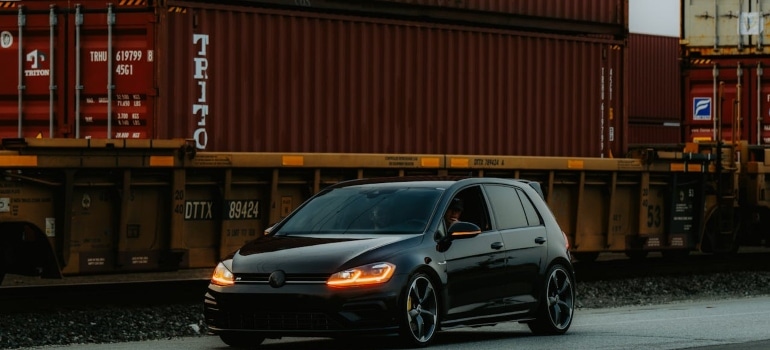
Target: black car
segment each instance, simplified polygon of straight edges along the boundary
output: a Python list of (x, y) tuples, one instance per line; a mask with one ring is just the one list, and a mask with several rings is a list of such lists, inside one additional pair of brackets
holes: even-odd
[[(503, 321), (525, 322), (535, 334), (564, 334), (570, 327), (574, 314), (575, 283), (567, 239), (544, 201), (542, 190), (537, 182), (496, 178), (400, 177), (396, 178), (353, 180), (330, 186), (312, 197), (261, 237), (248, 243), (216, 267), (204, 301), (206, 325), (227, 344), (233, 346), (257, 346), (265, 339), (286, 336), (340, 337), (350, 335), (399, 334), (407, 345), (421, 347), (431, 343), (438, 330), (461, 326), (491, 325)], [(446, 212), (461, 210), (459, 221), (449, 222), (443, 218)]]

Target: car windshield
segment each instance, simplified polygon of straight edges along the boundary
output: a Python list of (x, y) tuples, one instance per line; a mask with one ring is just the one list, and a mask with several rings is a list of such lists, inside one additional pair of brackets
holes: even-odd
[(309, 234), (372, 233), (418, 233), (424, 231), (442, 193), (441, 189), (416, 187), (387, 187), (355, 186), (335, 189), (314, 198), (295, 213), (279, 229), (276, 235)]

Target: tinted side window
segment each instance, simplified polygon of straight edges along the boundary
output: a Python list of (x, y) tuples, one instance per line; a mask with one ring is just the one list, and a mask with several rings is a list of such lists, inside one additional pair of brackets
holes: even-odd
[(453, 198), (460, 198), (464, 203), (464, 208), (459, 220), (473, 223), (479, 226), (483, 231), (487, 231), (491, 229), (490, 219), (488, 212), (480, 186), (472, 186), (462, 190)]
[(529, 226), (525, 212), (517, 193), (517, 189), (513, 187), (500, 185), (485, 185), (485, 189), (490, 201), (497, 224), (497, 229), (507, 229), (525, 227)]
[(534, 205), (524, 191), (520, 189), (517, 189), (518, 194), (523, 206), (529, 226), (541, 226), (542, 222), (541, 218), (534, 206)]

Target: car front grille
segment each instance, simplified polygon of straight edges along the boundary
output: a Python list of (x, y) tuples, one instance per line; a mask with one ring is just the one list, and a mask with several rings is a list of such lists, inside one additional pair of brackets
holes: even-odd
[[(286, 284), (325, 284), (329, 276), (328, 274), (324, 275), (320, 274), (290, 274), (286, 276)], [(257, 273), (251, 274), (243, 273), (235, 274), (236, 283), (239, 284), (247, 283), (266, 284), (269, 282), (270, 273)]]
[(327, 314), (318, 312), (230, 312), (222, 316), (221, 326), (230, 329), (255, 330), (294, 331), (306, 331), (310, 330), (315, 331), (337, 330), (342, 329), (341, 325), (337, 322), (330, 318)]

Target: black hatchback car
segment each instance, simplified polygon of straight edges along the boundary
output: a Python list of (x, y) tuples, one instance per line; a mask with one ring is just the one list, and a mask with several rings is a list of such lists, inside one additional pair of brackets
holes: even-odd
[(575, 283), (567, 239), (543, 199), (543, 194), (537, 182), (495, 178), (401, 177), (397, 178), (352, 180), (331, 186), (316, 194), (258, 239), (248, 243), (216, 267), (204, 301), (207, 328), (230, 346), (255, 347), (265, 339), (287, 336), (339, 337), (349, 335), (399, 334), (408, 346), (427, 346), (442, 328), (488, 325), (506, 321), (525, 322), (535, 334), (563, 334), (570, 328), (574, 313)]

